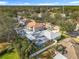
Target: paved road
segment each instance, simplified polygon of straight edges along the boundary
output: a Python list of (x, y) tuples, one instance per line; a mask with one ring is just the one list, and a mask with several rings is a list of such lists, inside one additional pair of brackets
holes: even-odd
[(67, 59), (77, 59), (77, 57), (76, 52), (74, 46), (76, 46), (72, 43), (71, 42), (72, 38), (67, 38), (60, 42), (62, 45), (66, 47), (67, 52), (68, 52), (66, 56), (69, 58)]
[(74, 37), (79, 36), (79, 31), (75, 31), (68, 33), (70, 36)]

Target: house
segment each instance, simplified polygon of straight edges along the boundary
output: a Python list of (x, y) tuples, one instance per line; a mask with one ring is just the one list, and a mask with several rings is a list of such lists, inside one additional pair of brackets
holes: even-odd
[(57, 13), (50, 12), (50, 16), (51, 18), (55, 18), (55, 16)]
[(76, 26), (75, 31), (78, 31), (79, 29), (79, 17), (77, 17), (76, 22)]
[(59, 14), (62, 16), (60, 17), (64, 17), (62, 18), (66, 17), (66, 14), (64, 13)]
[(42, 17), (42, 13), (39, 13), (38, 16), (40, 19)]
[[(50, 17), (52, 18), (56, 18), (54, 17), (58, 14), (56, 13), (50, 12)], [(59, 15), (64, 18), (65, 16), (66, 18), (66, 14), (62, 13), (59, 14)]]
[(75, 30), (76, 31), (78, 31), (79, 29), (79, 24), (77, 23)]
[(25, 25), (25, 24), (28, 19), (26, 17), (18, 16), (17, 15), (17, 20), (20, 25)]
[[(22, 36), (24, 37), (24, 36), (28, 38), (28, 40), (32, 42), (33, 40), (34, 42), (37, 46), (43, 46), (43, 44), (50, 40), (55, 40), (56, 38), (56, 40), (60, 38), (61, 37), (61, 33), (59, 32), (54, 32), (48, 28), (51, 28), (51, 24), (49, 23), (37, 23), (33, 20), (27, 20), (23, 18), (21, 20), (24, 24), (22, 25), (26, 25), (24, 27), (16, 29), (16, 32)], [(25, 24), (25, 22), (26, 22), (26, 23)], [(21, 27), (21, 26), (20, 25), (20, 27)], [(46, 30), (46, 28), (47, 28), (47, 29)], [(56, 28), (55, 29), (56, 31)], [(49, 29), (49, 30), (48, 31), (48, 29)]]
[(43, 46), (43, 44), (50, 40), (53, 41), (51, 40), (55, 40), (60, 39), (61, 35), (61, 33), (57, 32), (59, 33), (54, 33), (51, 31), (46, 30), (33, 32), (34, 31), (30, 31), (25, 29), (24, 32), (26, 33), (25, 36), (31, 41), (35, 41), (35, 44), (38, 46)]

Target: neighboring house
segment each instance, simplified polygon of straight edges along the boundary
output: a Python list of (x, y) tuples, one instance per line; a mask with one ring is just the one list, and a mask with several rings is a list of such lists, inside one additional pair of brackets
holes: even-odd
[(50, 16), (51, 18), (55, 18), (55, 16), (57, 13), (50, 12)]
[(18, 15), (25, 14), (27, 12), (23, 11), (21, 11), (17, 12)]
[[(54, 13), (50, 12), (50, 16), (51, 18), (55, 18), (55, 17), (57, 13)], [(66, 14), (62, 13), (59, 14), (59, 15), (64, 18), (65, 16), (66, 18)]]
[(76, 27), (75, 31), (79, 31), (79, 17), (77, 17), (76, 22)]
[(17, 20), (20, 25), (25, 25), (25, 24), (27, 20), (25, 17), (17, 16)]
[(23, 13), (20, 11), (16, 13), (18, 14), (18, 15)]
[(42, 18), (42, 13), (39, 13), (38, 16), (40, 18)]
[(75, 30), (76, 31), (78, 31), (79, 29), (79, 23), (77, 23)]
[(61, 14), (60, 13), (61, 17), (66, 17), (66, 14), (62, 13)]

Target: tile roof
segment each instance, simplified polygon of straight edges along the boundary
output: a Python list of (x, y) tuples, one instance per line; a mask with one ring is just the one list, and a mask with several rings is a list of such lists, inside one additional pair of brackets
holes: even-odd
[(34, 28), (32, 27), (36, 28), (45, 27), (45, 23), (37, 23), (34, 21), (32, 21), (28, 23), (27, 26), (31, 28)]

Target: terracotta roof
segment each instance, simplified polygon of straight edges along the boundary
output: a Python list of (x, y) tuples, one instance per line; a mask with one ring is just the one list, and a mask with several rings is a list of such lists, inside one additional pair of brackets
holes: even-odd
[(36, 22), (34, 21), (32, 21), (28, 23), (27, 26), (30, 27), (34, 27), (36, 24)]
[(37, 23), (34, 21), (32, 21), (28, 23), (27, 26), (33, 28), (33, 27), (36, 28), (44, 27), (45, 23)]
[(36, 23), (35, 28), (45, 27), (45, 23)]

